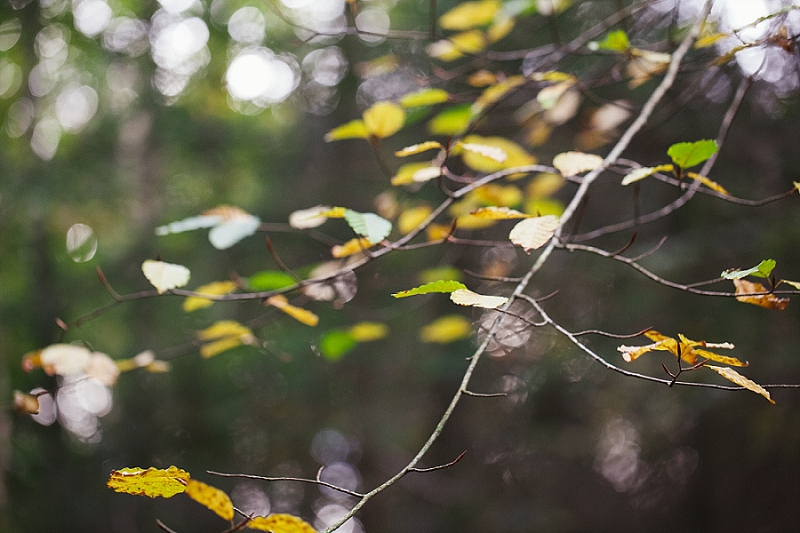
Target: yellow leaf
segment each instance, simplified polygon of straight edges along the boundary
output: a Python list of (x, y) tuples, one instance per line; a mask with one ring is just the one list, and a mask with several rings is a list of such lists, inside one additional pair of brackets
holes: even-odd
[(491, 85), (497, 82), (497, 78), (495, 74), (487, 70), (481, 70), (476, 72), (469, 76), (467, 83), (474, 87), (483, 87)]
[(359, 62), (355, 67), (355, 71), (358, 76), (365, 79), (387, 74), (396, 70), (400, 65), (400, 61), (398, 57), (394, 55), (384, 55), (369, 61)]
[(445, 13), (439, 18), (439, 22), (442, 29), (449, 30), (464, 30), (486, 25), (493, 21), (500, 8), (500, 4), (499, 0), (484, 0), (482, 1), (470, 1), (462, 3), (451, 9)]
[(391, 184), (394, 186), (407, 185), (415, 182), (414, 176), (418, 175), (418, 172), (433, 172), (425, 170), (430, 168), (436, 168), (440, 174), (442, 172), (436, 167), (432, 167), (431, 162), (416, 162), (402, 165), (398, 170), (396, 175), (391, 180)]
[(521, 191), (514, 185), (503, 186), (496, 184), (488, 184), (475, 190), (466, 197), (470, 201), (475, 201), (485, 205), (504, 206), (515, 206), (521, 203), (523, 196)]
[(414, 107), (429, 106), (449, 101), (450, 95), (442, 89), (433, 88), (429, 88), (404, 95), (399, 101), (400, 105), (407, 108)]
[(508, 158), (508, 156), (504, 150), (498, 147), (472, 143), (465, 143), (461, 142), (457, 144), (462, 149), (490, 159), (498, 163), (504, 163)]
[(499, 16), (490, 27), (487, 31), (488, 40), (493, 43), (502, 39), (508, 35), (513, 29), (516, 23), (516, 19), (514, 17), (506, 16)]
[(555, 193), (563, 186), (565, 182), (564, 178), (560, 174), (552, 173), (540, 173), (532, 179), (526, 189), (527, 196), (531, 199), (539, 199), (548, 197)]
[(357, 342), (372, 342), (383, 338), (388, 335), (389, 329), (385, 324), (374, 322), (359, 322), (351, 327), (348, 332)]
[(730, 368), (724, 367), (719, 367), (712, 365), (705, 365), (705, 367), (710, 369), (720, 374), (720, 375), (736, 384), (754, 392), (766, 398), (770, 403), (775, 404), (775, 401), (771, 399), (770, 393), (766, 389)]
[(625, 186), (644, 179), (658, 172), (668, 172), (673, 170), (673, 165), (668, 164), (652, 167), (643, 167), (635, 169), (628, 173), (622, 180), (621, 185)]
[(157, 469), (152, 467), (145, 470), (141, 468), (124, 468), (120, 470), (113, 470), (107, 483), (107, 487), (119, 492), (156, 498), (157, 496), (169, 498), (186, 490), (186, 484), (190, 478), (190, 473), (171, 465), (168, 469)]
[(226, 337), (247, 335), (253, 332), (247, 327), (233, 320), (225, 320), (216, 322), (207, 328), (197, 333), (200, 340), (212, 340)]
[[(741, 302), (759, 306), (764, 308), (775, 309), (780, 311), (785, 309), (789, 302), (789, 298), (780, 298), (771, 293), (761, 284), (742, 279), (734, 279), (733, 282), (735, 286), (736, 299)], [(753, 294), (755, 293), (764, 293), (762, 294)]]
[(480, 30), (470, 30), (430, 44), (426, 50), (431, 57), (440, 59), (443, 61), (452, 61), (462, 57), (466, 54), (473, 54), (483, 50), (486, 44), (486, 37)]
[(800, 290), (800, 282), (795, 281), (785, 280), (781, 279), (783, 280), (780, 280), (781, 283), (785, 283), (790, 285), (795, 288), (795, 289)]
[(405, 235), (415, 229), (431, 215), (433, 209), (427, 205), (421, 205), (416, 207), (408, 209), (402, 212), (398, 218), (397, 226), (401, 234)]
[(570, 177), (581, 173), (599, 168), (603, 162), (603, 158), (597, 155), (592, 154), (588, 154), (581, 152), (571, 151), (557, 154), (553, 161), (553, 166), (565, 177)]
[(420, 341), (427, 343), (437, 343), (442, 344), (449, 343), (469, 337), (472, 331), (471, 323), (468, 319), (461, 315), (446, 315), (434, 321), (420, 330)]
[(479, 294), (467, 289), (457, 289), (451, 293), (450, 298), (452, 302), (458, 305), (469, 306), (490, 309), (496, 309), (507, 302), (508, 298), (504, 297), (484, 295)]
[(695, 49), (700, 49), (708, 47), (712, 45), (718, 41), (729, 36), (728, 34), (724, 33), (712, 33), (699, 38), (695, 41), (694, 46)]
[(484, 90), (480, 97), (476, 100), (472, 107), (472, 111), (476, 114), (497, 101), (514, 88), (520, 86), (525, 82), (525, 78), (519, 74), (508, 78), (493, 85)]
[(729, 193), (722, 186), (706, 177), (696, 173), (692, 172), (687, 172), (687, 177), (695, 180), (705, 185), (709, 188), (713, 190), (722, 194), (729, 195)]
[(462, 141), (463, 143), (493, 147), (502, 150), (507, 156), (505, 160), (501, 162), (472, 151), (466, 151), (462, 154), (462, 158), (465, 164), (476, 171), (489, 173), (504, 169), (522, 166), (532, 165), (536, 163), (536, 159), (516, 143), (508, 139), (501, 137), (484, 137), (476, 135), (468, 135)]
[(329, 218), (344, 218), (347, 208), (343, 207), (333, 207), (321, 213), (321, 216)]
[(149, 260), (145, 260), (141, 267), (143, 273), (150, 283), (156, 288), (158, 293), (161, 294), (170, 289), (181, 287), (187, 284), (190, 278), (190, 271), (185, 266), (158, 261)]
[(126, 372), (134, 370), (138, 368), (146, 367), (155, 361), (155, 354), (150, 350), (146, 350), (129, 359), (117, 360), (116, 364), (120, 372)]
[[(233, 281), (217, 281), (202, 286), (193, 291), (201, 294), (214, 295), (226, 295), (234, 291), (238, 287)], [(200, 309), (210, 307), (215, 301), (198, 297), (188, 297), (183, 303), (183, 311), (190, 312)]]
[(389, 137), (401, 129), (405, 122), (406, 114), (402, 107), (397, 104), (390, 102), (378, 102), (374, 104), (363, 113), (363, 122), (369, 135), (379, 138)]
[(536, 99), (543, 110), (549, 110), (554, 108), (565, 93), (574, 85), (575, 81), (573, 80), (569, 80), (545, 87), (537, 93)]
[(331, 253), (334, 258), (340, 258), (349, 256), (363, 251), (367, 249), (372, 245), (368, 239), (362, 237), (360, 238), (354, 238), (340, 245), (332, 246)]
[(231, 521), (234, 516), (234, 510), (232, 502), (226, 493), (216, 488), (190, 478), (186, 484), (185, 491), (188, 496), (213, 511), (225, 520)]
[(441, 143), (434, 141), (427, 141), (413, 145), (406, 147), (401, 150), (395, 152), (395, 157), (405, 157), (425, 152), (434, 149), (443, 149)]
[(529, 218), (532, 216), (507, 207), (499, 207), (492, 206), (480, 208), (470, 213), (471, 216), (488, 219), (493, 219), (497, 220), (502, 219), (510, 219)]
[(316, 531), (312, 526), (301, 519), (287, 514), (273, 514), (266, 517), (260, 516), (256, 516), (245, 525), (249, 528), (265, 531), (272, 533), (316, 533)]
[(525, 203), (524, 210), (527, 213), (536, 216), (552, 215), (559, 217), (562, 215), (565, 209), (565, 205), (558, 200), (547, 198), (541, 198), (539, 199), (532, 199)]
[(200, 348), (200, 353), (203, 358), (210, 358), (223, 352), (239, 346), (243, 344), (241, 337), (226, 337), (221, 339), (214, 341), (204, 345)]
[(355, 138), (368, 138), (369, 134), (368, 130), (363, 120), (354, 120), (330, 130), (324, 137), (325, 142), (329, 142), (339, 140)]
[(508, 236), (511, 242), (522, 247), (527, 253), (544, 245), (552, 238), (559, 225), (559, 218), (553, 215), (546, 215), (540, 217), (530, 218), (523, 220), (515, 225)]
[(315, 327), (319, 321), (319, 317), (310, 311), (290, 304), (285, 296), (281, 295), (276, 295), (267, 299), (266, 303), (277, 308), (298, 321), (308, 326)]
[(452, 227), (451, 225), (437, 224), (430, 224), (426, 229), (426, 236), (429, 241), (437, 241), (442, 239), (446, 239), (450, 235)]

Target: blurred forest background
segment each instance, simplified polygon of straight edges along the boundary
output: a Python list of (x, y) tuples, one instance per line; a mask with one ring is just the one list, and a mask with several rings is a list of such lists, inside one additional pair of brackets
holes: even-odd
[[(128, 372), (112, 388), (67, 386), (35, 417), (14, 413), (12, 390), (57, 389), (62, 379), (21, 369), (22, 356), (62, 339), (56, 318), (68, 322), (112, 301), (95, 273), (98, 266), (121, 295), (151, 288), (140, 272), (142, 260), (160, 258), (192, 269), (190, 286), (277, 269), (260, 233), (222, 252), (210, 246), (204, 231), (156, 237), (154, 228), (229, 203), (260, 217), (282, 261), (294, 269), (330, 260), (330, 247), (288, 227), (289, 213), (322, 203), (375, 212), (390, 199), (407, 207), (444, 198), (432, 183), (414, 194), (392, 187), (363, 139), (324, 143), (326, 131), (360, 116), (366, 106), (430, 86), (445, 88), (460, 102), (472, 102), (482, 91), (465, 80), (480, 69), (507, 75), (528, 74), (553, 51), (632, 3), (625, 0), (510, 0), (503, 5), (517, 20), (510, 33), (485, 52), (447, 62), (431, 57), (430, 22), (459, 2), (419, 0), (9, 0), (0, 6), (0, 449), (0, 532), (153, 532), (158, 517), (177, 531), (222, 532), (227, 524), (194, 502), (130, 497), (104, 488), (112, 468), (176, 465), (231, 494), (237, 507), (254, 512), (289, 512), (322, 529), (352, 504), (347, 497), (313, 485), (218, 478), (204, 471), (311, 477), (322, 467), (327, 480), (368, 490), (398, 471), (428, 437), (459, 383), (476, 336), (445, 344), (421, 342), (417, 332), (440, 315), (457, 312), (479, 324), (482, 313), (454, 308), (443, 298), (395, 301), (389, 294), (420, 284), (419, 272), (438, 265), (520, 276), (532, 259), (516, 248), (449, 245), (389, 254), (357, 272), (357, 292), (347, 304), (309, 302), (322, 321), (312, 329), (253, 302), (223, 302), (191, 314), (181, 311), (182, 298), (168, 296), (125, 303), (67, 333), (64, 342), (81, 341), (120, 360), (149, 349), (172, 365), (169, 373)], [(800, 523), (800, 392), (773, 390), (774, 406), (752, 393), (662, 386), (610, 373), (546, 327), (496, 347), (478, 369), (472, 389), (509, 394), (501, 398), (465, 398), (422, 466), (449, 462), (466, 449), (465, 459), (450, 469), (412, 475), (370, 502), (342, 532), (791, 531)], [(754, 76), (710, 177), (741, 198), (760, 199), (789, 190), (800, 177), (800, 74), (794, 36), (800, 33), (800, 10), (789, 9), (740, 34), (745, 42), (761, 42), (716, 67), (711, 61), (736, 45), (728, 39), (689, 54), (676, 84), (624, 156), (643, 165), (665, 164), (667, 148), (675, 142), (714, 138), (742, 80)], [(667, 334), (736, 344), (735, 355), (752, 363), (746, 374), (759, 383), (800, 383), (800, 303), (780, 312), (683, 292), (653, 283), (623, 264), (591, 255), (558, 252), (535, 283), (538, 296), (560, 291), (546, 307), (566, 327), (632, 333), (651, 326)], [(632, 256), (670, 238), (645, 264), (660, 275), (683, 284), (714, 278), (723, 270), (775, 258), (778, 277), (800, 280), (800, 214), (796, 195), (756, 209), (700, 194), (670, 217), (639, 228)], [(636, 113), (661, 76), (632, 89), (612, 54), (594, 54), (585, 45), (553, 67), (585, 80), (574, 115), (547, 124), (520, 113), (537, 93), (523, 90), (495, 110), (477, 133), (510, 137), (547, 165), (557, 153), (578, 148), (603, 155), (625, 123), (599, 133), (591, 120), (610, 101)], [(635, 45), (670, 53), (699, 12), (701, 1), (653, 1), (608, 29), (624, 29)], [(194, 333), (221, 318), (259, 322), (260, 347), (242, 346), (203, 361), (198, 354)], [(634, 193), (612, 177), (595, 185), (580, 231), (632, 217)], [(384, 340), (359, 345), (336, 362), (318, 354), (322, 332), (363, 320), (383, 321), (392, 331)], [(791, 5), (765, 0), (718, 1), (711, 18), (724, 32)], [(432, 137), (419, 121), (382, 143), (391, 171), (400, 165), (391, 152)], [(641, 186), (641, 211), (649, 212), (677, 197), (675, 188), (648, 181)], [(587, 342), (604, 357), (619, 365), (618, 340), (596, 337)], [(591, 241), (610, 250), (622, 248), (631, 238), (630, 230)], [(663, 376), (658, 356), (631, 364), (633, 370)], [(487, 294), (501, 285), (464, 276), (465, 283)], [(352, 235), (343, 224), (324, 229), (341, 242)], [(566, 185), (551, 200), (565, 203), (574, 187)], [(475, 238), (503, 238), (487, 229)]]

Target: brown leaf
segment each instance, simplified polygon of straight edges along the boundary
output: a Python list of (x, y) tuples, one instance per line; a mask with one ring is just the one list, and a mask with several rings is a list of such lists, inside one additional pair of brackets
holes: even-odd
[[(736, 299), (741, 302), (781, 311), (785, 309), (789, 302), (789, 298), (780, 298), (771, 293), (761, 284), (742, 279), (734, 279), (733, 282), (736, 288)], [(764, 293), (762, 294), (754, 294), (756, 293)]]

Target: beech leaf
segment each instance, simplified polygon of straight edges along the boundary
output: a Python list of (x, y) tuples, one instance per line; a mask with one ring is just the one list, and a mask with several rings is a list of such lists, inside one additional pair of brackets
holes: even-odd
[(501, 4), (499, 0), (483, 0), (479, 1), (470, 1), (462, 3), (444, 13), (439, 19), (440, 28), (448, 30), (463, 30), (486, 25), (490, 23), (498, 12), (500, 8)]
[(437, 135), (457, 135), (463, 132), (469, 125), (474, 116), (472, 110), (471, 104), (465, 103), (452, 106), (443, 110), (433, 117), (428, 123), (428, 129), (430, 133)]
[(498, 146), (490, 146), (481, 144), (469, 143), (462, 143), (464, 142), (458, 144), (458, 146), (467, 151), (475, 153), (493, 160), (498, 163), (504, 163), (508, 158), (507, 152)]
[(472, 332), (472, 326), (470, 321), (462, 315), (453, 314), (443, 316), (435, 320), (431, 323), (421, 328), (419, 335), (421, 341), (427, 343), (447, 344), (453, 342), (469, 337)]
[(437, 104), (447, 102), (450, 96), (444, 89), (432, 88), (422, 89), (422, 90), (407, 94), (402, 97), (399, 102), (402, 107), (408, 108), (434, 105)]
[[(199, 287), (193, 292), (215, 296), (227, 295), (237, 289), (236, 283), (229, 281), (217, 281)], [(185, 312), (192, 312), (199, 309), (210, 307), (215, 301), (200, 297), (189, 297), (184, 300), (182, 307)]]
[(327, 133), (324, 137), (325, 142), (329, 142), (334, 141), (355, 138), (368, 138), (369, 133), (363, 120), (356, 119), (334, 128)]
[(309, 524), (301, 519), (288, 514), (273, 514), (266, 517), (260, 516), (253, 517), (247, 524), (246, 527), (253, 529), (265, 531), (272, 533), (317, 533), (315, 529)]
[(406, 157), (412, 155), (418, 154), (427, 151), (435, 149), (443, 149), (441, 143), (434, 141), (426, 141), (421, 143), (420, 143), (409, 146), (395, 152), (395, 157)]
[(771, 259), (763, 260), (756, 266), (745, 270), (731, 269), (725, 271), (721, 273), (721, 277), (725, 279), (740, 279), (749, 276), (764, 278), (768, 278), (776, 265), (776, 261)]
[[(780, 311), (785, 309), (789, 302), (789, 298), (780, 298), (770, 292), (761, 284), (742, 279), (732, 279), (735, 286), (736, 299), (741, 302)], [(755, 293), (765, 293), (763, 294), (753, 294)]]
[(532, 216), (510, 208), (506, 207), (488, 206), (490, 207), (483, 207), (471, 212), (470, 215), (475, 217), (487, 219), (499, 220), (510, 219), (531, 218)]
[(143, 273), (150, 283), (156, 288), (158, 293), (161, 294), (171, 289), (181, 287), (187, 284), (190, 278), (190, 270), (183, 266), (160, 261), (150, 260), (145, 260), (141, 267)]
[(374, 104), (363, 113), (363, 123), (369, 135), (379, 138), (389, 137), (401, 129), (405, 122), (406, 114), (402, 107), (392, 102), (378, 102)]
[(559, 225), (559, 218), (553, 215), (547, 215), (538, 217), (525, 219), (515, 225), (508, 236), (511, 242), (522, 247), (527, 253), (544, 245), (552, 238)]
[(431, 282), (415, 288), (391, 294), (395, 298), (404, 298), (417, 295), (421, 295), (433, 293), (451, 293), (456, 290), (462, 289), (466, 289), (466, 286), (461, 282), (450, 280), (440, 280)]
[(553, 166), (565, 177), (570, 177), (584, 172), (593, 170), (600, 167), (603, 162), (603, 158), (594, 154), (588, 154), (581, 152), (571, 151), (556, 155), (553, 161)]
[(710, 179), (694, 172), (687, 172), (686, 175), (689, 178), (698, 181), (703, 184), (707, 187), (713, 190), (722, 194), (729, 195), (728, 191), (721, 185)]
[(775, 404), (775, 401), (771, 399), (770, 393), (761, 386), (730, 368), (726, 367), (720, 367), (712, 365), (703, 365), (706, 367), (718, 373), (725, 378), (734, 383), (758, 394), (767, 399), (770, 403)]
[(200, 349), (200, 353), (203, 358), (209, 358), (228, 350), (244, 344), (249, 344), (253, 342), (255, 338), (251, 330), (238, 322), (231, 320), (225, 320), (216, 322), (204, 330), (198, 332), (198, 338), (203, 341), (211, 341), (207, 344), (203, 345)]
[(450, 300), (459, 305), (483, 308), (488, 309), (496, 309), (507, 302), (509, 298), (503, 297), (478, 294), (468, 289), (457, 289), (451, 293)]
[(701, 140), (694, 142), (682, 142), (671, 145), (667, 152), (668, 155), (672, 160), (674, 164), (683, 169), (688, 169), (707, 160), (718, 151), (718, 146), (715, 140)]
[(372, 244), (367, 238), (354, 238), (340, 245), (332, 246), (331, 253), (334, 258), (343, 258), (360, 252), (372, 246)]
[(186, 490), (186, 484), (190, 479), (190, 473), (171, 465), (168, 469), (157, 469), (152, 467), (147, 469), (137, 468), (124, 468), (120, 470), (113, 470), (107, 483), (107, 487), (119, 492), (135, 495), (147, 496), (151, 498), (160, 497), (169, 498)]
[(787, 280), (780, 280), (781, 283), (785, 283), (790, 285), (795, 288), (795, 289), (800, 290), (800, 282)]
[(308, 229), (317, 227), (325, 223), (325, 222), (329, 217), (324, 214), (333, 209), (329, 206), (320, 205), (292, 212), (289, 217), (289, 223), (291, 227), (298, 229)]
[(355, 324), (349, 328), (348, 332), (357, 342), (371, 342), (382, 339), (388, 335), (390, 329), (384, 323), (372, 322), (363, 321)]
[(635, 169), (628, 173), (623, 179), (621, 183), (624, 186), (644, 179), (657, 172), (670, 171), (673, 169), (673, 165), (661, 165), (654, 167), (643, 167)]
[(275, 307), (303, 324), (314, 328), (319, 322), (319, 317), (312, 312), (302, 308), (289, 304), (287, 298), (282, 295), (276, 295), (267, 299), (266, 303)]
[(229, 521), (233, 519), (234, 514), (234, 510), (232, 502), (229, 496), (221, 490), (194, 479), (189, 479), (186, 484), (185, 491), (188, 496), (209, 509), (213, 511), (225, 520)]
[(467, 54), (473, 54), (485, 49), (487, 39), (483, 32), (476, 30), (469, 30), (432, 43), (427, 46), (426, 51), (431, 57), (440, 59), (443, 61), (452, 61), (460, 58)]
[(389, 221), (373, 213), (361, 213), (347, 209), (344, 214), (345, 219), (355, 233), (364, 237), (372, 244), (377, 244), (384, 240), (390, 233), (392, 229), (392, 223)]

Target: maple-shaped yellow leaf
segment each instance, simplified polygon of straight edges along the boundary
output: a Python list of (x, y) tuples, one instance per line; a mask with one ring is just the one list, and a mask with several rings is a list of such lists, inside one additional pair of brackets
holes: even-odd
[[(194, 292), (214, 296), (226, 295), (236, 290), (237, 286), (233, 281), (218, 281), (209, 283), (197, 288)], [(184, 300), (182, 307), (185, 312), (192, 312), (196, 310), (206, 308), (212, 306), (214, 301), (209, 299), (198, 297), (189, 297)]]
[(266, 517), (262, 516), (256, 516), (246, 524), (246, 527), (273, 533), (318, 533), (311, 525), (299, 518), (288, 514), (273, 514)]
[(289, 304), (287, 298), (282, 295), (276, 295), (267, 299), (266, 303), (279, 309), (296, 320), (308, 326), (315, 327), (319, 321), (319, 317), (312, 312), (302, 308)]
[(771, 293), (761, 284), (742, 279), (734, 279), (733, 282), (735, 286), (736, 299), (741, 302), (771, 309), (775, 309), (780, 311), (785, 309), (789, 302), (789, 298), (780, 298)]
[(232, 502), (229, 496), (221, 490), (196, 480), (190, 479), (186, 482), (185, 491), (188, 496), (213, 511), (225, 520), (231, 521), (234, 516), (234, 510)]
[(363, 121), (367, 131), (370, 135), (379, 138), (389, 137), (401, 129), (404, 124), (406, 116), (405, 110), (399, 105), (392, 102), (378, 102), (374, 104), (363, 113)]
[(712, 365), (705, 365), (705, 367), (709, 368), (734, 383), (765, 397), (770, 403), (775, 404), (775, 401), (771, 399), (770, 393), (761, 386), (730, 368), (724, 367), (719, 367)]
[(113, 470), (107, 483), (107, 487), (116, 491), (130, 494), (147, 496), (152, 498), (159, 497), (169, 498), (186, 490), (186, 484), (190, 479), (190, 473), (171, 465), (168, 469), (157, 469), (152, 467), (147, 469), (137, 468), (124, 468), (120, 470)]

